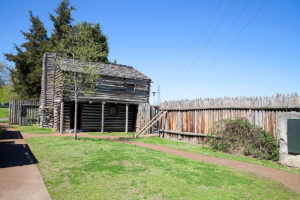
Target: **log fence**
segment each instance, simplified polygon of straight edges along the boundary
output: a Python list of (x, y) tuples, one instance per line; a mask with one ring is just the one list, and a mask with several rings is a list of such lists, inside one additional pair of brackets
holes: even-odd
[(276, 96), (268, 97), (250, 97), (228, 98), (228, 97), (212, 99), (211, 98), (190, 100), (166, 101), (160, 105), (160, 109), (168, 112), (166, 116), (160, 120), (159, 127), (159, 135), (162, 137), (196, 143), (202, 142), (209, 132), (213, 125), (220, 120), (229, 119), (245, 118), (249, 120), (250, 123), (258, 126), (269, 132), (272, 137), (276, 138), (276, 117), (278, 113), (287, 112), (300, 112), (298, 94), (284, 95), (277, 94)]
[(9, 124), (16, 124), (23, 125), (34, 124), (38, 123), (39, 115), (38, 109), (39, 107), (39, 101), (16, 100), (11, 100), (9, 103), (9, 121), (8, 119)]

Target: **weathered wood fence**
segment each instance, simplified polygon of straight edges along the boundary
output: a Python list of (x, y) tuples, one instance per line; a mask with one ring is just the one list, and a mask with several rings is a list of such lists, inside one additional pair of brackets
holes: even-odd
[(159, 109), (168, 111), (167, 115), (160, 120), (159, 131), (160, 136), (172, 139), (197, 143), (202, 141), (207, 135), (211, 127), (218, 121), (225, 119), (247, 118), (251, 124), (254, 124), (262, 128), (270, 133), (272, 137), (276, 138), (276, 117), (278, 113), (283, 112), (292, 112), (290, 111), (300, 112), (298, 94), (286, 95), (278, 95), (270, 97), (254, 97), (246, 98), (248, 97), (231, 98), (201, 99), (190, 100), (168, 101), (161, 104)]
[[(143, 103), (145, 104), (140, 104), (138, 108), (137, 116), (136, 121), (136, 132), (137, 132), (142, 128), (148, 124), (151, 120), (157, 113), (158, 111), (158, 107), (152, 106), (148, 103)], [(145, 132), (145, 134), (149, 134), (154, 133), (155, 129), (155, 126)]]
[(38, 123), (39, 114), (38, 111), (39, 105), (39, 101), (16, 100), (11, 100), (9, 103), (9, 124), (18, 124), (22, 125), (33, 124)]

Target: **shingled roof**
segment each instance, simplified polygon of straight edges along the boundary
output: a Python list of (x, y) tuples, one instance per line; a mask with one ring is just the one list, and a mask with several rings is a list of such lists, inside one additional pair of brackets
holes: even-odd
[(98, 74), (102, 76), (106, 76), (124, 78), (132, 79), (145, 80), (152, 80), (137, 70), (135, 69), (131, 66), (122, 65), (118, 64), (114, 64), (110, 63), (108, 64), (97, 62), (87, 62), (83, 61), (75, 60), (75, 64), (76, 68), (72, 67), (72, 61), (71, 59), (61, 58), (57, 58), (58, 66), (64, 71), (71, 71), (76, 72), (85, 73), (85, 67), (90, 64), (98, 68), (99, 69)]

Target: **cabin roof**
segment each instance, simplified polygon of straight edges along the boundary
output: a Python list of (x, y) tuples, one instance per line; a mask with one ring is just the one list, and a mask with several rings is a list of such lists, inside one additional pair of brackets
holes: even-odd
[(151, 82), (151, 79), (137, 70), (132, 67), (133, 66), (128, 66), (119, 64), (115, 64), (109, 63), (109, 64), (98, 62), (90, 62), (75, 60), (75, 62), (76, 68), (72, 67), (72, 61), (71, 59), (63, 58), (59, 58), (57, 57), (58, 66), (64, 71), (74, 72), (85, 73), (85, 66), (89, 65), (91, 64), (99, 69), (98, 74), (102, 76), (116, 77), (123, 78), (133, 79), (144, 80), (150, 80)]

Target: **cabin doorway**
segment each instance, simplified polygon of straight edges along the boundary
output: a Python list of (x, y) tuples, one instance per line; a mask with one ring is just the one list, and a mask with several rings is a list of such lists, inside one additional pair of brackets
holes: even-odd
[[(72, 102), (70, 112), (70, 128), (73, 129), (74, 129), (75, 119), (75, 102)], [(81, 129), (81, 122), (82, 104), (78, 103), (77, 110), (77, 130), (80, 129)]]

